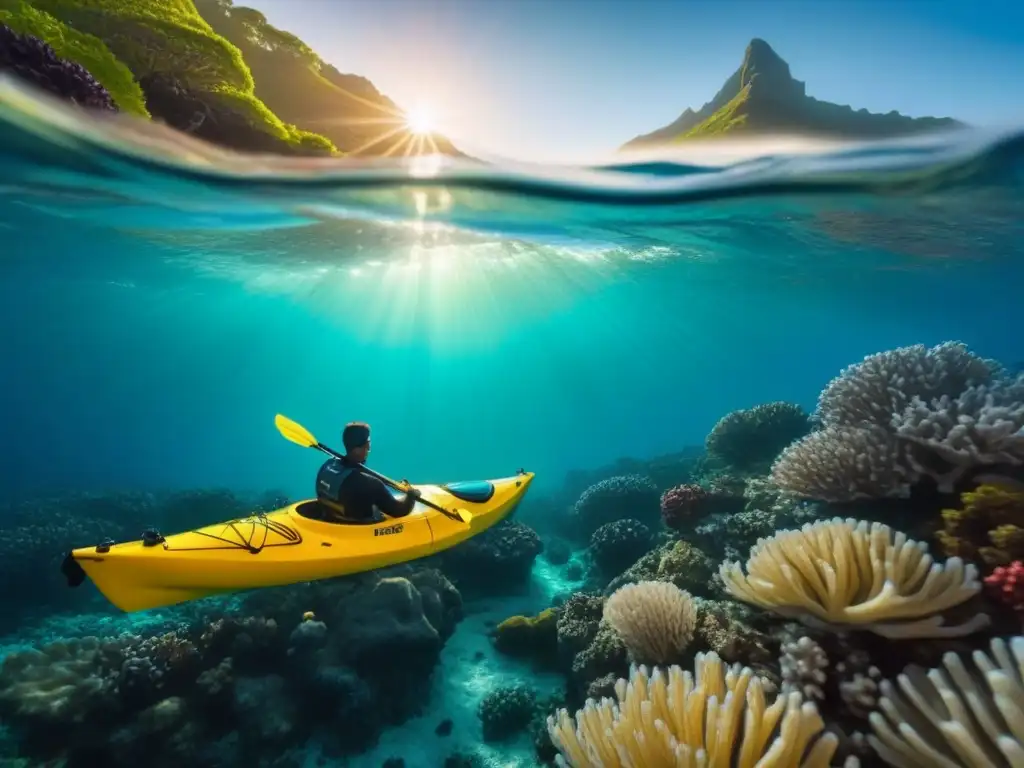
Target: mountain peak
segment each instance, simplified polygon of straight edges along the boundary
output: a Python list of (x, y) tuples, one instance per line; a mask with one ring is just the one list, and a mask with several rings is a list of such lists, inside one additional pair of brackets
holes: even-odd
[(624, 148), (675, 143), (684, 139), (717, 137), (727, 134), (781, 134), (843, 138), (879, 138), (913, 134), (932, 130), (962, 127), (957, 121), (947, 118), (911, 118), (894, 111), (884, 115), (817, 100), (807, 95), (805, 83), (793, 77), (789, 66), (763, 38), (753, 38), (746, 47), (741, 65), (725, 82), (713, 98), (698, 110), (688, 108), (672, 123), (628, 142)]

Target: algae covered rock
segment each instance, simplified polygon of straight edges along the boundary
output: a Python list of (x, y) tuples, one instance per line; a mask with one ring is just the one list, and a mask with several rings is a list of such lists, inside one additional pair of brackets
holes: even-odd
[(513, 616), (501, 622), (496, 628), (493, 635), (496, 649), (500, 652), (512, 656), (529, 658), (542, 662), (551, 662), (557, 657), (558, 641), (558, 615), (555, 609), (549, 608), (533, 617)]

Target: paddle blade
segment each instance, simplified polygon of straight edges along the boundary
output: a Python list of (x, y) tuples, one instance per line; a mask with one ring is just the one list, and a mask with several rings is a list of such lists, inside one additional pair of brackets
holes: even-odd
[(275, 425), (283, 437), (288, 440), (304, 447), (317, 447), (318, 442), (313, 434), (307, 430), (301, 425), (278, 413), (275, 417)]
[(459, 517), (460, 520), (467, 525), (471, 523), (473, 517), (471, 512), (464, 508), (457, 508), (452, 510), (455, 515)]

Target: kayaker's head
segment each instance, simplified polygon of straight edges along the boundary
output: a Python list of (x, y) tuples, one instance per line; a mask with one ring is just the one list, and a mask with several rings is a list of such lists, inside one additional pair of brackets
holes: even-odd
[(351, 422), (345, 426), (342, 435), (342, 441), (346, 451), (346, 457), (354, 462), (365, 463), (370, 451), (370, 428), (368, 424), (361, 422)]

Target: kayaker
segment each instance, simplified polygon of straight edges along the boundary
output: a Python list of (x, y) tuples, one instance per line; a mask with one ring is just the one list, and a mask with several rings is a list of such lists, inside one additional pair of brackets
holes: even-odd
[(342, 433), (342, 441), (347, 455), (340, 459), (331, 458), (323, 464), (318, 473), (316, 484), (317, 497), (323, 506), (327, 508), (336, 522), (355, 523), (367, 523), (378, 522), (383, 519), (379, 513), (395, 518), (409, 515), (421, 494), (419, 490), (414, 488), (407, 492), (402, 500), (397, 499), (383, 482), (360, 471), (370, 452), (370, 426), (362, 422), (353, 422), (346, 425)]

